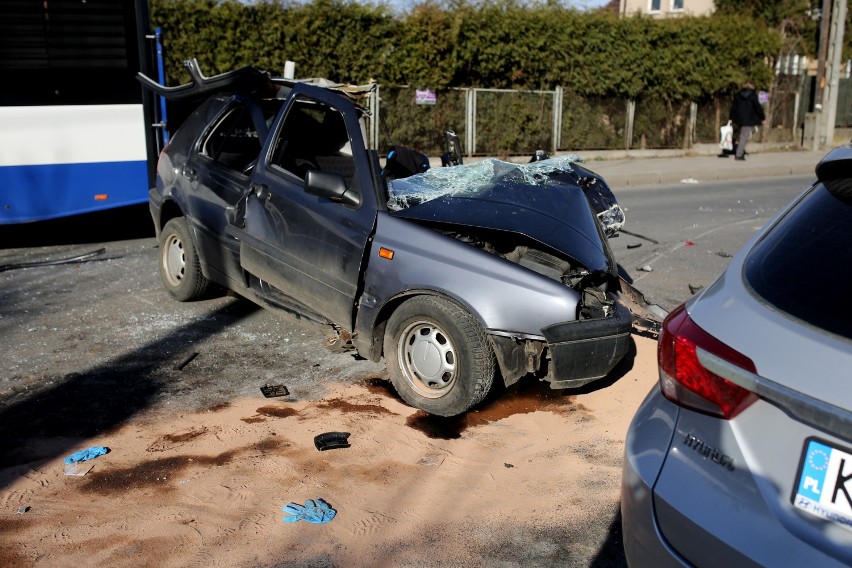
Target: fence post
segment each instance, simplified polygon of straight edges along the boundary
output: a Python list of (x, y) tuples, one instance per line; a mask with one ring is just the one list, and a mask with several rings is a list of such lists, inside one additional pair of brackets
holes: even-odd
[(800, 137), (798, 137), (798, 123), (799, 111), (801, 100), (801, 96), (800, 91), (801, 90), (797, 89), (794, 96), (794, 107), (792, 123), (792, 138), (794, 142), (800, 142)]
[(635, 111), (636, 103), (634, 99), (628, 99), (627, 104), (627, 120), (625, 138), (625, 149), (629, 150), (631, 146), (633, 135)]
[(555, 155), (561, 145), (562, 106), (563, 102), (563, 88), (560, 86), (556, 86), (553, 95), (553, 125), (552, 148), (552, 153)]
[(465, 133), (465, 143), (468, 157), (472, 157), (476, 146), (476, 89), (466, 89), (466, 110)]
[(690, 102), (690, 113), (688, 127), (684, 142), (684, 149), (690, 149), (694, 144), (696, 137), (697, 120), (698, 104), (695, 102)]

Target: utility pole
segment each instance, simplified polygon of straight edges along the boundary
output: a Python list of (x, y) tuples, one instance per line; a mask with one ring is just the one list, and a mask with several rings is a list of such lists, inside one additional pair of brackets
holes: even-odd
[(822, 4), (820, 28), (820, 38), (817, 80), (814, 102), (814, 111), (816, 115), (813, 149), (817, 150), (822, 146), (833, 146), (838, 97), (840, 69), (847, 5), (847, 0), (832, 0), (823, 0)]
[(839, 96), (839, 80), (841, 72), (841, 54), (844, 43), (844, 34), (847, 11), (847, 0), (835, 0), (831, 14), (831, 23), (826, 61), (826, 72), (825, 79), (828, 87), (827, 92), (824, 96), (824, 129), (826, 145), (830, 147), (834, 146), (834, 134), (837, 112), (837, 107)]
[(818, 54), (818, 65), (816, 81), (817, 81), (814, 102), (814, 111), (821, 113), (823, 109), (823, 97), (826, 83), (825, 79), (826, 75), (826, 59), (828, 48), (830, 29), (832, 0), (822, 0), (822, 5), (820, 13), (819, 39)]

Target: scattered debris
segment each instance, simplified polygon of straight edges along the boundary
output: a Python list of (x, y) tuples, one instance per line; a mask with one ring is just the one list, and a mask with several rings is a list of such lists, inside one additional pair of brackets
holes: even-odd
[(96, 446), (87, 449), (78, 451), (65, 458), (64, 463), (69, 464), (80, 462), (88, 461), (110, 452), (110, 448)]
[(669, 313), (657, 305), (649, 303), (643, 294), (622, 277), (619, 280), (621, 289), (619, 295), (621, 299), (632, 315), (632, 332), (638, 335), (655, 339), (658, 338), (662, 322)]
[(704, 288), (704, 286), (702, 285), (695, 285), (689, 284), (688, 287), (690, 291), (693, 295)]
[(324, 524), (332, 520), (336, 515), (336, 510), (322, 499), (306, 500), (304, 506), (292, 503), (282, 507), (282, 510), (289, 514), (281, 519), (286, 522), (292, 523), (303, 520), (309, 523), (318, 524)]
[(65, 258), (53, 260), (35, 261), (10, 264), (0, 265), (0, 272), (11, 270), (24, 268), (49, 266), (72, 263), (87, 260), (91, 258), (105, 253), (106, 249), (104, 247), (88, 253)]
[(716, 255), (721, 257), (724, 258), (730, 258), (733, 256), (732, 255), (728, 253), (723, 251), (720, 251), (715, 253)]
[(78, 462), (65, 465), (64, 471), (64, 475), (69, 476), (84, 476), (93, 469), (94, 465), (95, 464), (83, 463)]
[(353, 351), (355, 348), (352, 342), (354, 335), (347, 330), (335, 325), (333, 330), (335, 335), (326, 339), (324, 346), (332, 351), (341, 352)]
[(698, 184), (699, 182), (700, 181), (694, 178), (686, 178), (681, 180), (681, 183), (686, 184)]
[(196, 352), (193, 352), (187, 356), (180, 362), (173, 367), (174, 370), (181, 370), (185, 367), (195, 358), (200, 354)]
[(440, 466), (444, 462), (445, 456), (436, 454), (425, 454), (418, 459), (416, 463), (419, 465), (434, 466)]
[(653, 317), (648, 317), (634, 316), (632, 323), (632, 333), (644, 337), (653, 339), (657, 339), (661, 330), (662, 322)]
[(659, 242), (658, 241), (646, 236), (636, 233), (635, 233), (625, 230), (623, 228), (618, 232), (639, 238), (650, 242), (654, 244), (659, 244)]
[(650, 265), (646, 265), (644, 266), (638, 267), (637, 270), (645, 272), (651, 272), (654, 270), (653, 269)]
[(32, 508), (28, 505), (26, 505), (21, 507), (17, 510), (18, 515), (19, 514), (24, 514), (30, 511), (31, 509)]
[(504, 466), (507, 468), (513, 468), (516, 467), (512, 464), (508, 463), (504, 463)]
[(692, 241), (685, 241), (684, 244), (684, 246), (693, 246), (696, 244)]
[(262, 394), (267, 398), (280, 397), (284, 396), (288, 396), (290, 393), (288, 389), (285, 385), (273, 385), (267, 384), (260, 387)]
[(38, 266), (53, 266), (57, 264), (70, 264), (74, 262), (81, 262), (106, 252), (105, 247), (100, 249), (75, 256), (71, 256), (67, 258), (59, 258), (55, 260), (37, 260), (30, 262), (20, 262), (16, 264), (0, 264), (0, 272), (5, 272), (8, 270), (15, 270), (19, 268), (32, 268)]
[(314, 441), (316, 448), (320, 451), (341, 448), (347, 448), (351, 446), (348, 440), (350, 433), (344, 432), (328, 432), (315, 436)]
[(631, 244), (628, 244), (627, 247), (629, 249), (633, 249), (638, 248), (642, 246), (642, 243), (635, 243)]

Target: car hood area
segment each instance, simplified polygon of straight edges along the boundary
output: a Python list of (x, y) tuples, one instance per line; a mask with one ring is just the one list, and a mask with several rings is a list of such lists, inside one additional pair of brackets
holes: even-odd
[(624, 214), (608, 187), (600, 177), (577, 165), (583, 161), (573, 154), (525, 164), (517, 164), (491, 159), (470, 164), (434, 169), (408, 177), (389, 181), (388, 207), (393, 216), (439, 225), (460, 226), (520, 234), (572, 258), (590, 272), (615, 273), (615, 266), (604, 237), (616, 234), (624, 222)]

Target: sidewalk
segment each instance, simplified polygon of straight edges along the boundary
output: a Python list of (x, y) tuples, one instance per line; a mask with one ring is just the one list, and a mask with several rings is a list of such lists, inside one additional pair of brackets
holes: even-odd
[(675, 155), (664, 157), (606, 159), (596, 155), (579, 153), (588, 168), (604, 177), (610, 187), (617, 189), (640, 186), (683, 183), (687, 184), (761, 177), (796, 175), (809, 175), (815, 177), (815, 166), (829, 151), (817, 152), (796, 150), (788, 151), (771, 151), (761, 153), (759, 148), (750, 149), (746, 161), (736, 161), (734, 157), (720, 158), (716, 156)]

